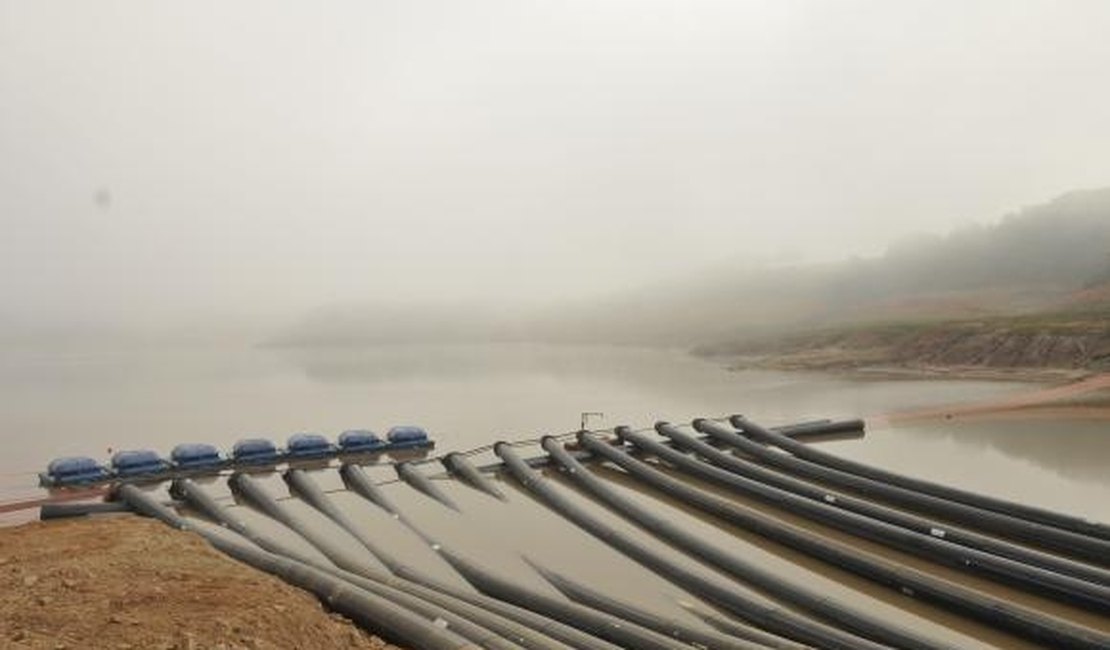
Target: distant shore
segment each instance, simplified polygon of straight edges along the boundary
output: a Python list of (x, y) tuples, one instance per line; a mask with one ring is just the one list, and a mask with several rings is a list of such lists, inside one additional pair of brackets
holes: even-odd
[(1017, 396), (983, 403), (890, 414), (889, 420), (944, 418), (1065, 418), (1110, 419), (1110, 320), (1095, 314), (1042, 314), (1033, 316), (988, 318), (981, 320), (864, 324), (786, 333), (695, 348), (694, 354), (723, 364), (731, 370), (771, 370), (833, 373), (856, 378), (889, 380), (906, 379), (1009, 381), (1036, 384)]
[(718, 360), (732, 369), (760, 369), (841, 372), (873, 377), (948, 378), (1055, 383), (1077, 381), (1110, 370), (1110, 320), (1103, 314), (1058, 313), (970, 320), (861, 324), (788, 332), (696, 347), (696, 355)]
[(970, 418), (1013, 419), (1110, 419), (1110, 373), (1092, 374), (1084, 379), (1055, 385), (1038, 387), (1022, 393), (988, 401), (962, 405), (954, 405), (907, 410), (888, 414), (882, 418), (891, 423), (937, 419)]

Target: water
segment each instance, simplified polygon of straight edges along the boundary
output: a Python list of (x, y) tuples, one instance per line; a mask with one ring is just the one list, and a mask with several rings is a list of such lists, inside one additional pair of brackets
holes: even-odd
[[(1106, 421), (958, 418), (890, 425), (883, 413), (1000, 398), (1030, 390), (1029, 384), (983, 381), (866, 380), (812, 373), (732, 372), (680, 352), (636, 349), (505, 345), (501, 346), (412, 346), (362, 350), (190, 349), (6, 355), (0, 363), (0, 420), (6, 448), (0, 459), (0, 500), (34, 493), (34, 472), (57, 455), (80, 454), (106, 458), (109, 448), (150, 447), (167, 453), (179, 441), (209, 442), (226, 449), (243, 435), (264, 435), (280, 441), (298, 430), (318, 431), (333, 437), (346, 428), (386, 429), (393, 424), (412, 423), (428, 427), (442, 451), (483, 446), (495, 440), (529, 438), (577, 429), (582, 411), (601, 411), (606, 417), (591, 424), (647, 426), (657, 420), (681, 421), (740, 412), (768, 425), (824, 417), (865, 417), (871, 422), (865, 439), (820, 443), (836, 453), (906, 473), (1110, 522), (1110, 437)], [(500, 503), (449, 480), (442, 483), (464, 510), (461, 516), (400, 484), (386, 487), (404, 511), (426, 532), (503, 575), (555, 594), (522, 557), (657, 613), (700, 624), (674, 603), (693, 598), (548, 512), (506, 482), (509, 503)], [(728, 526), (676, 508), (636, 487), (611, 469), (593, 468), (620, 491), (650, 504), (694, 531), (786, 576), (960, 647), (1032, 647), (1013, 638), (890, 594), (842, 572)], [(337, 503), (399, 558), (461, 587), (461, 581), (410, 530), (343, 488), (333, 470), (313, 473)], [(1000, 587), (979, 584), (994, 594), (1104, 628), (1110, 623)], [(261, 528), (310, 550), (281, 526), (234, 503), (221, 481), (208, 488)], [(363, 553), (356, 541), (298, 501), (289, 501), (302, 517), (321, 527), (352, 552)], [(821, 532), (870, 552), (925, 569), (928, 564), (825, 529)], [(635, 529), (584, 498), (574, 497), (596, 515), (635, 535)], [(284, 484), (275, 477), (259, 479), (278, 497), (288, 497)], [(661, 543), (646, 542), (678, 561), (691, 562)], [(392, 477), (385, 468), (369, 470), (378, 480)], [(944, 569), (937, 574), (960, 579)]]
[[(685, 421), (697, 416), (742, 412), (770, 424), (820, 417), (867, 417), (895, 410), (987, 399), (1027, 390), (1029, 385), (983, 381), (860, 380), (810, 373), (732, 372), (680, 352), (621, 348), (502, 345), (498, 346), (404, 346), (358, 350), (307, 351), (251, 348), (203, 348), (41, 353), (7, 351), (0, 361), (0, 425), (6, 449), (0, 457), (0, 491), (6, 497), (34, 486), (33, 474), (55, 456), (75, 454), (106, 458), (108, 449), (150, 447), (166, 453), (179, 441), (211, 442), (224, 449), (245, 435), (265, 435), (281, 441), (295, 431), (317, 431), (333, 436), (345, 428), (369, 427), (381, 431), (394, 424), (415, 423), (429, 428), (442, 449), (462, 449), (492, 442), (577, 429), (581, 411), (605, 412), (593, 425), (649, 425), (658, 419)], [(1092, 514), (1106, 514), (1108, 478), (1100, 469), (1110, 458), (1110, 445), (1102, 423), (934, 423), (896, 428), (872, 426), (866, 440), (835, 443), (836, 451), (921, 474)]]
[(0, 361), (0, 425), (6, 450), (0, 456), (0, 500), (35, 494), (35, 473), (56, 455), (87, 455), (107, 459), (109, 449), (148, 447), (166, 453), (179, 441), (209, 442), (227, 450), (238, 437), (264, 434), (280, 442), (295, 431), (318, 431), (333, 437), (344, 429), (367, 427), (382, 431), (395, 424), (414, 423), (427, 427), (442, 450), (471, 448), (502, 439), (517, 439), (577, 429), (581, 411), (603, 411), (605, 418), (591, 420), (592, 426), (648, 425), (660, 419), (684, 423), (694, 417), (742, 412), (768, 425), (821, 417), (873, 417), (866, 439), (824, 444), (831, 450), (897, 470), (1103, 520), (1110, 519), (1110, 476), (1103, 469), (1110, 460), (1110, 436), (1105, 421), (958, 420), (889, 426), (872, 416), (899, 410), (991, 399), (1030, 390), (1027, 384), (985, 381), (865, 380), (811, 373), (731, 372), (682, 352), (632, 348), (489, 345), (485, 346), (402, 346), (366, 349), (292, 350), (255, 348), (148, 349), (87, 352), (7, 352)]

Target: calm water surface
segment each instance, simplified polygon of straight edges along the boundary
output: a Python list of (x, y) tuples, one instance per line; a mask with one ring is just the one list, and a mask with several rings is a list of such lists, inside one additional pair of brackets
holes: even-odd
[[(371, 349), (297, 350), (250, 348), (204, 348), (52, 353), (8, 352), (0, 360), (0, 425), (6, 449), (0, 457), (0, 490), (5, 498), (33, 492), (34, 473), (55, 456), (77, 454), (106, 458), (108, 449), (147, 447), (166, 453), (179, 441), (201, 441), (228, 448), (240, 437), (263, 434), (280, 442), (296, 431), (317, 431), (333, 437), (344, 429), (366, 427), (382, 431), (397, 423), (422, 424), (435, 436), (441, 450), (470, 448), (501, 439), (516, 439), (577, 429), (581, 411), (605, 412), (597, 426), (647, 426), (660, 419), (684, 423), (695, 417), (741, 412), (769, 424), (823, 417), (868, 417), (901, 409), (982, 400), (1030, 389), (1028, 384), (981, 381), (860, 380), (821, 374), (730, 371), (680, 352), (622, 348), (499, 345), (495, 346), (403, 346)], [(897, 427), (871, 426), (865, 439), (825, 444), (834, 451), (883, 466), (1107, 520), (1110, 516), (1110, 436), (1105, 423), (1077, 421), (1056, 422), (932, 422)]]
[[(1104, 421), (945, 420), (890, 426), (880, 416), (893, 411), (985, 400), (1029, 390), (1029, 384), (979, 381), (862, 380), (822, 374), (729, 371), (681, 353), (655, 350), (512, 345), (496, 346), (401, 347), (355, 350), (200, 349), (6, 355), (0, 367), (1, 420), (7, 452), (0, 456), (0, 499), (36, 494), (34, 472), (57, 455), (82, 454), (106, 458), (108, 449), (150, 447), (166, 453), (179, 441), (204, 441), (226, 448), (245, 435), (265, 435), (282, 442), (293, 431), (317, 431), (333, 437), (346, 428), (367, 427), (383, 431), (393, 424), (420, 423), (436, 438), (439, 450), (478, 448), (498, 439), (521, 439), (576, 429), (581, 411), (603, 411), (601, 426), (647, 426), (660, 419), (676, 422), (740, 412), (769, 425), (823, 417), (873, 417), (865, 438), (821, 443), (826, 449), (880, 466), (1110, 522), (1110, 433)], [(697, 600), (569, 524), (505, 481), (509, 501), (501, 503), (448, 479), (440, 482), (464, 511), (458, 514), (395, 481), (384, 488), (424, 534), (509, 578), (555, 595), (555, 591), (527, 564), (528, 560), (661, 615), (703, 625), (676, 604)], [(593, 466), (616, 489), (762, 567), (937, 640), (962, 648), (1034, 648), (1028, 643), (897, 595), (754, 535), (697, 514), (641, 488), (610, 467)], [(333, 469), (313, 473), (341, 508), (394, 555), (446, 582), (465, 585), (409, 528), (343, 488)], [(771, 509), (770, 513), (872, 553), (983, 589), (1002, 598), (1106, 630), (1110, 620), (978, 581)], [(550, 471), (568, 495), (594, 514), (707, 579), (736, 583), (640, 532), (581, 495)], [(223, 479), (205, 482), (209, 491), (268, 534), (279, 535), (309, 554), (316, 552), (280, 524), (234, 502)], [(301, 502), (290, 500), (298, 515), (376, 568), (381, 566), (348, 534)], [(276, 474), (258, 478), (277, 498), (288, 498), (288, 490)], [(367, 469), (378, 480), (391, 481), (393, 473), (382, 467)]]

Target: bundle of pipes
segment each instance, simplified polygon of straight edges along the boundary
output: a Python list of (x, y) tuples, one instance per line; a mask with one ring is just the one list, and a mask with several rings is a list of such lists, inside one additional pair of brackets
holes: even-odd
[[(308, 471), (293, 469), (284, 474), (290, 493), (351, 535), (384, 571), (316, 529), (247, 474), (236, 474), (228, 482), (240, 501), (293, 531), (314, 553), (267, 535), (220, 504), (200, 484), (188, 479), (176, 480), (171, 492), (176, 501), (204, 519), (187, 519), (135, 486), (122, 486), (116, 496), (133, 509), (205, 536), (214, 546), (232, 556), (310, 590), (336, 609), (389, 639), (419, 648), (798, 648), (938, 650), (955, 646), (830, 597), (694, 534), (619, 491), (583, 464), (597, 459), (617, 467), (636, 484), (681, 504), (917, 600), (1051, 648), (1109, 648), (1110, 635), (864, 551), (726, 496), (731, 492), (924, 560), (1104, 615), (1110, 611), (1110, 526), (902, 476), (843, 459), (794, 440), (863, 429), (861, 421), (820, 421), (769, 430), (739, 416), (723, 421), (695, 420), (696, 434), (664, 422), (655, 426), (662, 438), (617, 427), (614, 440), (588, 431), (579, 432), (573, 453), (553, 436), (541, 440), (544, 457), (523, 459), (513, 444), (493, 445), (500, 464), (478, 468), (463, 454), (449, 454), (441, 460), (449, 474), (491, 499), (510, 499), (488, 474), (501, 470), (538, 502), (607, 545), (725, 615), (696, 604), (683, 605), (711, 627), (699, 627), (651, 612), (575, 581), (530, 558), (525, 559), (564, 599), (499, 576), (460, 550), (448, 547), (404, 514), (381, 487), (359, 465), (345, 464), (339, 473), (345, 486), (410, 529), (475, 590), (458, 588), (400, 561), (334, 502)], [(535, 469), (544, 463), (560, 469), (572, 485), (651, 536), (731, 579), (731, 584), (711, 580), (582, 507), (559, 484)], [(464, 508), (415, 464), (400, 464), (396, 472), (405, 485), (457, 512)], [(671, 468), (666, 473), (644, 458), (651, 457)], [(706, 490), (704, 482), (725, 489), (725, 495)]]

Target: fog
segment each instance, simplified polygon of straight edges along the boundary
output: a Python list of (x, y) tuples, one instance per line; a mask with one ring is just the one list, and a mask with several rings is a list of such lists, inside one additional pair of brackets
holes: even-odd
[(242, 328), (260, 336), (344, 305), (395, 312), (423, 304), (527, 314), (674, 283), (676, 278), (876, 256), (911, 233), (947, 233), (1077, 189), (1110, 185), (1110, 83), (1110, 5), (1102, 1), (850, 2), (602, 0), (163, 3), (0, 0), (0, 328), (154, 331), (211, 327)]

